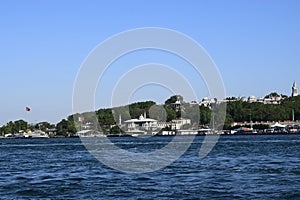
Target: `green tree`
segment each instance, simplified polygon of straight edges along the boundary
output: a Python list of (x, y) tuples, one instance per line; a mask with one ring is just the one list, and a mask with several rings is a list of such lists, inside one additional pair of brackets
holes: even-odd
[(98, 122), (101, 128), (101, 132), (102, 130), (104, 134), (107, 134), (109, 132), (110, 126), (116, 124), (114, 117), (112, 113), (112, 109), (101, 109), (96, 112), (97, 114), (97, 116)]
[(176, 95), (172, 96), (168, 99), (165, 101), (165, 105), (169, 105), (176, 102), (178, 100), (181, 102), (183, 102), (183, 97), (179, 95)]
[(15, 126), (13, 122), (11, 121), (7, 123), (4, 127), (4, 133), (6, 134), (10, 133), (14, 133), (15, 131)]
[(111, 127), (109, 131), (110, 136), (111, 135), (124, 134), (124, 131), (123, 130), (119, 128), (120, 127), (116, 125), (116, 126)]
[(18, 132), (22, 130), (25, 131), (26, 131), (28, 127), (28, 123), (26, 121), (22, 120), (18, 120), (14, 122), (14, 132)]
[(68, 117), (69, 118), (68, 120), (64, 119), (59, 122), (56, 127), (58, 134), (63, 135), (68, 134), (72, 134), (76, 133), (76, 130), (74, 121), (72, 119), (74, 118)]
[(142, 114), (146, 113), (147, 116), (149, 116), (149, 111), (152, 106), (156, 105), (156, 103), (152, 101), (147, 101), (145, 102), (140, 102), (134, 103), (129, 105), (129, 109), (130, 115), (132, 119), (137, 118)]
[(277, 97), (281, 97), (280, 96), (278, 93), (274, 92), (271, 93), (265, 96), (265, 98)]
[(210, 108), (203, 105), (201, 105), (199, 110), (200, 114), (200, 124), (203, 125), (208, 125), (210, 123), (211, 115), (211, 110)]
[(169, 122), (173, 120), (174, 119), (176, 119), (176, 112), (170, 105), (166, 104), (164, 107), (167, 115), (167, 122)]

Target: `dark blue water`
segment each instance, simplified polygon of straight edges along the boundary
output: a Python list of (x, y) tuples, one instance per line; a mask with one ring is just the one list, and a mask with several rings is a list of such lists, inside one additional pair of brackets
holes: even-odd
[[(191, 147), (178, 161), (167, 167), (155, 172), (143, 174), (127, 174), (108, 168), (96, 160), (83, 146), (80, 139), (0, 139), (0, 199), (39, 199), (43, 198), (54, 199), (213, 199), (300, 199), (300, 135), (267, 135), (265, 136), (222, 136), (215, 147), (205, 159), (199, 159), (198, 154), (203, 137), (197, 137)], [(170, 137), (156, 137), (144, 140), (144, 144), (139, 140), (128, 138), (111, 138), (114, 142), (120, 146), (128, 144), (132, 147), (156, 149), (155, 145), (168, 144)]]

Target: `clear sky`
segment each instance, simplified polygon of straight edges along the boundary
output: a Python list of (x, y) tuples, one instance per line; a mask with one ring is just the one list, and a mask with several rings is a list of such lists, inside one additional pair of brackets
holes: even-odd
[[(227, 96), (248, 96), (253, 95), (260, 97), (274, 91), (280, 93), (290, 95), (292, 83), (295, 79), (300, 86), (300, 1), (251, 0), (202, 1), (198, 0), (190, 1), (157, 0), (145, 1), (72, 1), (59, 1), (53, 0), (33, 1), (1, 0), (0, 5), (0, 75), (1, 102), (0, 109), (0, 126), (11, 120), (23, 119), (32, 123), (41, 121), (58, 122), (72, 113), (72, 97), (73, 85), (80, 66), (91, 50), (101, 42), (113, 35), (126, 30), (143, 27), (162, 27), (176, 30), (189, 36), (203, 46), (210, 55), (218, 67), (223, 79), (226, 89)], [(162, 91), (152, 99), (162, 102), (167, 95), (160, 95)], [(143, 98), (143, 92), (136, 91), (136, 98)], [(31, 112), (25, 112), (26, 105), (32, 108)], [(199, 94), (200, 99), (208, 94), (204, 92)], [(99, 103), (98, 107), (105, 107), (109, 105)], [(102, 96), (101, 91), (97, 91), (97, 97)], [(176, 62), (175, 58), (169, 64)]]

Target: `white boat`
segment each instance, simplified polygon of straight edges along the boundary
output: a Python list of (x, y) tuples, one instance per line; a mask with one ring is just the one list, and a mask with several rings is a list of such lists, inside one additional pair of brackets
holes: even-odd
[(134, 129), (136, 130), (133, 130), (125, 132), (126, 135), (130, 135), (134, 137), (143, 136), (147, 135), (147, 132), (145, 131)]
[(31, 131), (27, 133), (25, 133), (22, 135), (26, 138), (49, 138), (48, 134), (47, 134), (44, 132), (40, 130), (35, 130), (37, 131), (31, 132)]
[(7, 133), (9, 134), (5, 134), (4, 137), (7, 138), (13, 138), (14, 137), (12, 133)]
[(92, 130), (80, 130), (82, 131), (78, 131), (75, 135), (79, 137), (103, 137), (106, 136), (102, 134), (104, 133), (98, 131)]

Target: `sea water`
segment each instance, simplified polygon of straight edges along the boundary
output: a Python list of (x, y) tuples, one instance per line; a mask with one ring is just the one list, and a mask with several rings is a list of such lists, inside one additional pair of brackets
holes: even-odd
[[(0, 139), (0, 199), (7, 199), (141, 199), (300, 199), (300, 135), (248, 135), (243, 136), (221, 136), (218, 142), (211, 152), (204, 158), (199, 158), (199, 152), (204, 136), (197, 136), (188, 151), (174, 163), (164, 168), (154, 172), (141, 174), (131, 174), (118, 171), (105, 166), (89, 153), (79, 138), (27, 139)], [(153, 137), (145, 139), (128, 137), (118, 137), (109, 139), (121, 148), (142, 152), (151, 151), (162, 147), (172, 140), (172, 137)]]

